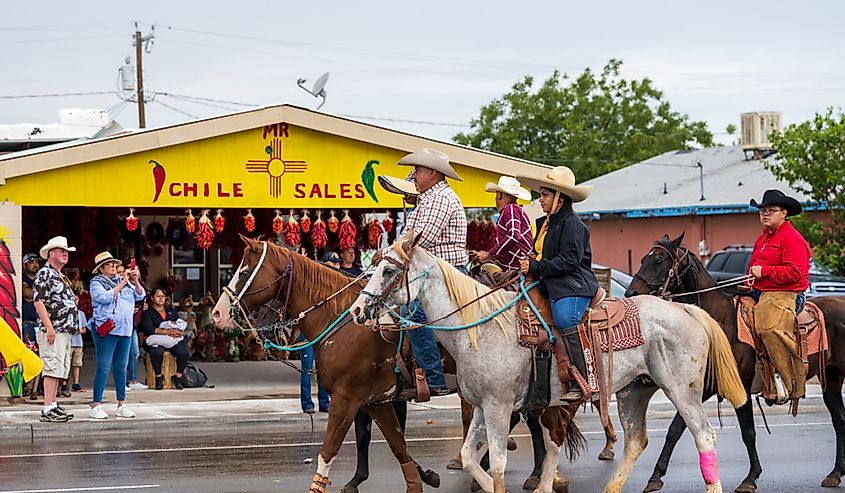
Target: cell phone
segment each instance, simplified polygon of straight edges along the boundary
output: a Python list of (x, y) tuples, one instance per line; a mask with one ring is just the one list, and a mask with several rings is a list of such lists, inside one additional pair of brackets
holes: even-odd
[(130, 259), (128, 270), (130, 270), (135, 269), (136, 265), (136, 262), (134, 258)]

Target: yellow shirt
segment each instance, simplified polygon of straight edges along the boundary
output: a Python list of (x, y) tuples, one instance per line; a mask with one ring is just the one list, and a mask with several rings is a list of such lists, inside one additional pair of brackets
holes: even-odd
[(535, 247), (536, 255), (535, 260), (539, 261), (542, 259), (542, 255), (543, 247), (547, 232), (547, 228), (542, 229), (535, 242), (534, 249)]

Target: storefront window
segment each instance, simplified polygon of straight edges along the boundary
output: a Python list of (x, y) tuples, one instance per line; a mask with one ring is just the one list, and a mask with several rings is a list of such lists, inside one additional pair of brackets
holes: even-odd
[(171, 263), (176, 283), (174, 295), (174, 301), (179, 302), (190, 294), (193, 298), (194, 302), (198, 302), (205, 292), (206, 281), (205, 264), (205, 250), (194, 247), (194, 242), (190, 240), (179, 246), (171, 247), (172, 257)]
[(235, 269), (231, 263), (231, 248), (224, 248), (219, 250), (218, 251), (218, 276), (217, 297), (221, 295), (223, 287), (229, 284), (235, 273)]

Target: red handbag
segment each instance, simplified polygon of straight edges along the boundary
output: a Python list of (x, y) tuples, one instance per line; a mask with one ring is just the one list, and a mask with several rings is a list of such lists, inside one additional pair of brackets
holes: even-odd
[(96, 327), (96, 331), (101, 338), (107, 336), (115, 327), (115, 322), (111, 319), (106, 319), (106, 321)]

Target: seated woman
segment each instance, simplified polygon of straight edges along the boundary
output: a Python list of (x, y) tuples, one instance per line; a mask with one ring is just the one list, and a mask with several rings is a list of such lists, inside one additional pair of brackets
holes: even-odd
[(190, 355), (187, 341), (182, 336), (182, 331), (174, 328), (160, 328), (163, 322), (175, 322), (178, 318), (176, 313), (171, 307), (165, 307), (166, 297), (162, 289), (158, 288), (153, 291), (151, 301), (148, 308), (143, 312), (140, 329), (148, 338), (153, 335), (165, 336), (173, 339), (174, 344), (150, 344), (149, 338), (144, 343), (145, 350), (149, 353), (152, 366), (155, 373), (155, 390), (162, 390), (164, 381), (162, 373), (162, 366), (165, 352), (171, 352), (176, 358), (176, 374), (171, 377), (174, 389), (183, 389), (182, 377)]

